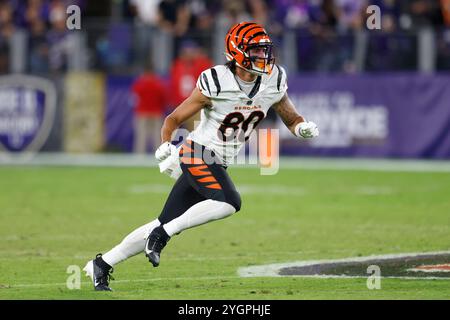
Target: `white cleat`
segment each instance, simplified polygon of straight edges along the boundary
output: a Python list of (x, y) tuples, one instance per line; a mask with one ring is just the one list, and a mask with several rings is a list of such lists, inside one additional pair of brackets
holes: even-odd
[(93, 274), (94, 274), (93, 269), (93, 262), (92, 260), (88, 262), (87, 262), (86, 266), (82, 269), (86, 272), (86, 276), (90, 277), (92, 281), (94, 281)]

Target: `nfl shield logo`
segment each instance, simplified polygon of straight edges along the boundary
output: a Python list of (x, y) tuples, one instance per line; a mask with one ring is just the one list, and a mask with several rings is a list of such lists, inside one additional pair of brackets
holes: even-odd
[(53, 126), (56, 108), (57, 99), (55, 86), (52, 82), (46, 79), (31, 76), (13, 75), (9, 76), (0, 77), (0, 151), (5, 151), (9, 153), (32, 152), (38, 151), (45, 143)]

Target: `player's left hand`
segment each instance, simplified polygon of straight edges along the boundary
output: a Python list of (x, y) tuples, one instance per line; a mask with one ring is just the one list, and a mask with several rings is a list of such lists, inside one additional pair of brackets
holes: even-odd
[(298, 124), (296, 128), (296, 132), (297, 136), (300, 136), (304, 138), (313, 138), (319, 136), (319, 130), (317, 126), (314, 122), (310, 121), (308, 122), (302, 122)]

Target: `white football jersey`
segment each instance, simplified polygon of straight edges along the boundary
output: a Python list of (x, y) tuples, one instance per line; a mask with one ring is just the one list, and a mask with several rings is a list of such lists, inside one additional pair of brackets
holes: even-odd
[(281, 100), (287, 89), (287, 80), (286, 73), (282, 67), (275, 65), (271, 74), (258, 76), (252, 90), (248, 95), (241, 90), (234, 75), (226, 65), (218, 65), (202, 72), (197, 81), (197, 87), (202, 94), (210, 98), (212, 106), (206, 106), (202, 109), (200, 122), (196, 129), (189, 134), (188, 139), (200, 144), (213, 151), (224, 165), (229, 165), (238, 154), (241, 148), (252, 132), (265, 117), (270, 107)]

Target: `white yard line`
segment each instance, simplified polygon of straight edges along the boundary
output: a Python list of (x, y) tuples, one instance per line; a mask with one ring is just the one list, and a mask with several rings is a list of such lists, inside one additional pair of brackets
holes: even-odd
[[(196, 280), (214, 280), (233, 279), (237, 279), (241, 277), (237, 276), (200, 276), (198, 277), (178, 277), (156, 278), (138, 279), (112, 280), (111, 285), (118, 283), (133, 283), (146, 282), (169, 281)], [(20, 288), (51, 287), (66, 286), (66, 282), (62, 283), (49, 283), (27, 284), (8, 284), (6, 289)], [(82, 281), (81, 284), (84, 285), (92, 285), (92, 281)], [(2, 288), (0, 286), (0, 291)], [(5, 284), (2, 285), (5, 286)]]
[[(423, 172), (450, 172), (450, 161), (441, 160), (379, 159), (347, 158), (322, 158), (300, 157), (280, 157), (280, 170), (287, 169), (326, 170), (353, 170), (376, 171)], [(123, 154), (84, 154), (46, 153), (45, 152), (32, 155), (22, 155), (16, 156), (4, 153), (0, 153), (0, 165), (13, 166), (69, 166), (134, 167), (156, 167), (157, 164), (152, 154), (143, 155)], [(235, 168), (258, 167), (255, 165), (238, 164), (229, 166)]]
[(450, 273), (450, 270), (431, 269), (428, 270), (424, 269), (419, 269), (413, 268), (411, 269), (407, 269), (407, 271), (421, 273), (421, 272), (428, 273), (442, 273), (447, 272), (445, 273)]
[(280, 163), (280, 170), (285, 169), (325, 170), (349, 170), (376, 171), (399, 172), (450, 172), (450, 161), (440, 160), (416, 160), (404, 159), (400, 160), (386, 159), (371, 159), (349, 158), (304, 158), (282, 157)]

